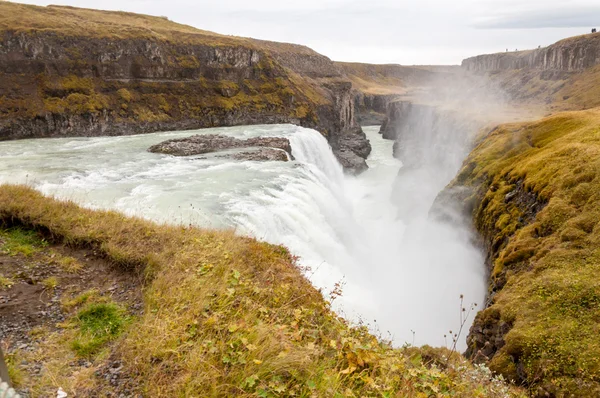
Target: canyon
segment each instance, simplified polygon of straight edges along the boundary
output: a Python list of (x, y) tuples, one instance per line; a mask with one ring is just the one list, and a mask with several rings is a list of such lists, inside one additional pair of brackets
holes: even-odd
[[(179, 393), (194, 389), (195, 357), (218, 353), (208, 374), (249, 394), (267, 390), (284, 379), (295, 392), (309, 393), (318, 387), (305, 384), (311, 361), (327, 364), (319, 379), (324, 385), (341, 374), (346, 387), (367, 394), (384, 394), (377, 383), (365, 383), (358, 370), (371, 372), (395, 392), (414, 396), (412, 373), (468, 395), (478, 387), (488, 396), (592, 396), (599, 395), (597, 329), (600, 290), (597, 281), (599, 221), (598, 110), (600, 103), (600, 33), (569, 38), (542, 49), (474, 56), (460, 66), (404, 66), (335, 62), (305, 46), (215, 34), (156, 17), (55, 6), (39, 7), (0, 2), (0, 138), (7, 166), (2, 171), (5, 183), (28, 181), (45, 194), (75, 199), (94, 209), (116, 209), (133, 216), (190, 225), (191, 240), (175, 227), (164, 231), (136, 219), (129, 234), (152, 244), (155, 234), (163, 234), (162, 251), (147, 255), (112, 224), (118, 216), (68, 207), (72, 219), (55, 221), (37, 207), (20, 207), (17, 194), (37, 204), (45, 199), (20, 188), (0, 187), (0, 220), (11, 227), (22, 226), (97, 249), (113, 263), (160, 269), (150, 305), (158, 312), (163, 299), (186, 330), (173, 329), (175, 342), (136, 352), (137, 339), (124, 339), (119, 354), (137, 359), (127, 366), (131, 375), (150, 374), (149, 391)], [(431, 301), (420, 303), (430, 317), (445, 318), (450, 311), (431, 303), (449, 300), (435, 280), (447, 281), (454, 296), (479, 304), (471, 327), (469, 320), (451, 350), (423, 348), (393, 349), (370, 335), (374, 328), (354, 329), (335, 317), (321, 295), (337, 298), (339, 280), (347, 275), (348, 291), (337, 301), (383, 318), (382, 326), (407, 332), (388, 302), (401, 302), (405, 321), (416, 323), (421, 315), (405, 304), (416, 298), (401, 295), (419, 280)], [(281, 336), (277, 351), (266, 354), (278, 377), (266, 382), (246, 373), (236, 379), (234, 355), (244, 366), (254, 347), (267, 341), (258, 334)], [(174, 280), (183, 280), (200, 291), (191, 294), (211, 311), (198, 310), (200, 322), (184, 315), (189, 297), (178, 291), (169, 302)], [(149, 326), (162, 320), (150, 311), (137, 334), (156, 341), (161, 336)], [(525, 390), (515, 389), (470, 369), (480, 363)], [(194, 229), (194, 225), (235, 231), (278, 246)], [(287, 348), (295, 347), (300, 377), (278, 362)], [(154, 360), (179, 373), (166, 388)], [(53, 158), (58, 152), (77, 163), (78, 155), (87, 160), (71, 170)], [(442, 333), (420, 329), (416, 343), (436, 341)], [(200, 266), (178, 251), (180, 243), (203, 258)], [(411, 264), (429, 277), (415, 271), (395, 274), (397, 264)], [(231, 338), (227, 346), (209, 347), (221, 332)], [(27, 146), (47, 163), (43, 168), (28, 158)], [(244, 323), (235, 321), (238, 306), (251, 315)], [(226, 315), (218, 315), (216, 297), (227, 302)], [(207, 347), (191, 342), (198, 333), (206, 333)], [(223, 291), (205, 291), (204, 275)], [(199, 128), (216, 128), (214, 134), (191, 136)], [(274, 266), (287, 280), (283, 285), (268, 269)], [(182, 363), (166, 353), (175, 344)], [(83, 227), (71, 233), (66, 226), (74, 220)], [(471, 362), (455, 358), (457, 346)], [(418, 385), (419, 393), (434, 394), (434, 389)], [(280, 303), (302, 301), (297, 310)], [(178, 275), (167, 264), (175, 256)], [(200, 197), (198, 209), (191, 204), (191, 196)], [(293, 266), (298, 265), (312, 269), (302, 274)], [(61, 204), (50, 202), (55, 217)], [(396, 159), (381, 157), (382, 147)], [(257, 357), (249, 364), (259, 366), (264, 360)], [(44, 138), (60, 138), (46, 146)], [(178, 206), (169, 203), (174, 191)], [(215, 263), (222, 274), (211, 274)]]

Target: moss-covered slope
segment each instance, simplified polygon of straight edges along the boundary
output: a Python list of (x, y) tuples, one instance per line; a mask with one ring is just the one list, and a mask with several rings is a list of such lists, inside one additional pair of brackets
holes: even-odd
[[(145, 396), (228, 397), (233, 396), (252, 397), (364, 397), (437, 397), (446, 396), (469, 397), (499, 397), (522, 396), (520, 392), (491, 377), (487, 369), (474, 367), (457, 354), (445, 349), (393, 349), (367, 332), (365, 327), (353, 328), (331, 311), (329, 305), (304, 277), (286, 249), (224, 232), (158, 225), (112, 212), (101, 212), (82, 209), (71, 203), (63, 203), (47, 198), (26, 187), (0, 186), (0, 219), (4, 223), (42, 231), (48, 239), (68, 245), (91, 248), (118, 267), (129, 269), (144, 276), (144, 306), (142, 314), (129, 320), (120, 335), (96, 354), (86, 356), (90, 369), (102, 369), (109, 363), (121, 363), (120, 373), (127, 376), (127, 391)], [(61, 367), (61, 386), (77, 396), (118, 396), (120, 387), (91, 372), (84, 378), (72, 373), (79, 367)], [(41, 395), (58, 387), (47, 376), (52, 369), (42, 359), (39, 373), (29, 374), (16, 363), (14, 372), (21, 372), (21, 380), (37, 386)], [(65, 354), (65, 360), (77, 362), (69, 351), (72, 344), (68, 341), (70, 320), (55, 331), (67, 345), (56, 350), (52, 365)], [(39, 380), (46, 380), (47, 385), (40, 385)]]
[(484, 137), (465, 162), (464, 167), (449, 188), (467, 186), (470, 190), (457, 190), (467, 208), (472, 211), (476, 226), (482, 235), (489, 250), (491, 279), (490, 306), (478, 315), (469, 337), (469, 355), (479, 360), (489, 361), (490, 368), (517, 382), (529, 385), (533, 395), (590, 397), (600, 395), (600, 257), (600, 108), (586, 111), (560, 113), (537, 122), (499, 126)]

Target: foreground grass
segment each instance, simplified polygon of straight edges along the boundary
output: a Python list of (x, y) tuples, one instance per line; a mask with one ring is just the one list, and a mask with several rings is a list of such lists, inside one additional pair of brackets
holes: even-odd
[[(492, 288), (495, 292), (491, 306), (477, 316), (475, 324), (489, 331), (497, 327), (510, 329), (505, 335), (488, 336), (488, 342), (496, 345), (498, 349), (491, 357), (490, 368), (513, 380), (529, 385), (532, 394), (542, 396), (572, 396), (583, 397), (600, 396), (600, 205), (600, 108), (587, 111), (561, 113), (534, 123), (503, 125), (491, 132), (470, 155), (453, 185), (474, 187), (465, 203), (472, 208), (476, 226), (485, 238), (492, 254)], [(503, 343), (493, 342), (498, 337)]]
[[(146, 279), (144, 312), (139, 318), (123, 320), (119, 309), (110, 305), (83, 307), (74, 320), (85, 341), (112, 339), (112, 355), (120, 358), (136, 389), (144, 396), (238, 396), (281, 397), (285, 396), (346, 397), (372, 396), (387, 397), (405, 396), (426, 397), (438, 396), (493, 397), (520, 396), (520, 392), (493, 378), (487, 369), (473, 366), (462, 357), (447, 350), (426, 348), (393, 349), (372, 335), (363, 327), (353, 328), (333, 313), (321, 295), (303, 276), (286, 249), (224, 232), (158, 225), (112, 212), (101, 212), (82, 209), (71, 203), (60, 202), (47, 198), (28, 188), (16, 186), (0, 186), (0, 220), (43, 231), (52, 239), (71, 245), (82, 245), (95, 248), (116, 264), (144, 274)], [(83, 350), (82, 355), (92, 355), (93, 351)]]

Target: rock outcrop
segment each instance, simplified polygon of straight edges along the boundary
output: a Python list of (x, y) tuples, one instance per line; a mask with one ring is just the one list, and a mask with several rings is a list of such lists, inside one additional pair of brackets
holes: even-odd
[(459, 115), (455, 112), (446, 110), (434, 105), (420, 104), (407, 101), (393, 101), (388, 104), (386, 118), (380, 129), (383, 138), (395, 141), (393, 149), (395, 157), (402, 161), (404, 169), (421, 167), (425, 163), (431, 167), (438, 167), (443, 170), (451, 164), (453, 168), (457, 169), (468, 152), (471, 140), (477, 128), (477, 121)]
[(231, 149), (248, 148), (254, 148), (258, 147), (275, 149), (279, 152), (282, 151), (292, 156), (292, 149), (288, 139), (281, 137), (257, 137), (245, 139), (240, 139), (223, 135), (209, 134), (200, 134), (185, 138), (168, 140), (152, 146), (148, 150), (148, 152), (166, 154), (177, 156), (189, 156), (217, 152)]
[(303, 46), (219, 35), (171, 22), (162, 18), (133, 14), (52, 6), (40, 7), (2, 2), (0, 8), (3, 18), (0, 29), (0, 140), (43, 137), (118, 135), (250, 124), (292, 123), (316, 129), (326, 136), (336, 154), (349, 151), (353, 154), (347, 167), (355, 171), (367, 164), (348, 142), (364, 139), (363, 147), (369, 147), (354, 116), (352, 84), (331, 60)]
[(542, 70), (557, 70), (567, 72), (577, 72), (600, 64), (600, 32), (566, 39), (544, 48), (532, 50), (480, 55), (463, 60), (462, 67), (470, 71), (479, 72), (522, 69), (526, 68)]

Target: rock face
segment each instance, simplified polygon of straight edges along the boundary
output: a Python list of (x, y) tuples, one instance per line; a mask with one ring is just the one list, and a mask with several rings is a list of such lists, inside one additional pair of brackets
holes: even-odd
[[(336, 155), (348, 151), (354, 154), (346, 166), (356, 171), (366, 164), (348, 143), (363, 139), (362, 148), (369, 147), (354, 116), (352, 84), (329, 59), (303, 46), (224, 36), (173, 23), (157, 17), (52, 6), (40, 7), (1, 2), (0, 13), (4, 18), (0, 29), (0, 140), (43, 137), (119, 135), (249, 124), (290, 123), (316, 129), (326, 136)], [(82, 20), (86, 21), (86, 27), (79, 27)], [(29, 25), (21, 23), (26, 19), (30, 21)]]
[(290, 160), (292, 158), (285, 151), (273, 148), (258, 148), (258, 149), (236, 153), (231, 155), (230, 158), (237, 160), (246, 161), (281, 161), (285, 162)]
[[(275, 149), (280, 153), (283, 152), (292, 155), (292, 151), (290, 143), (288, 139), (280, 137), (257, 137), (246, 139), (239, 139), (222, 135), (208, 134), (202, 134), (184, 138), (164, 141), (149, 148), (148, 152), (167, 154), (177, 156), (189, 156), (210, 153), (239, 148), (252, 148), (259, 147)], [(267, 152), (262, 153), (267, 155)]]
[(468, 152), (469, 146), (469, 141), (477, 127), (474, 121), (460, 117), (452, 112), (443, 110), (435, 106), (415, 103), (408, 101), (393, 101), (388, 104), (386, 117), (380, 131), (384, 138), (394, 140), (394, 156), (403, 162), (403, 169), (421, 167), (425, 162), (431, 167), (445, 168), (451, 163), (453, 168), (458, 167)]
[(470, 71), (478, 72), (519, 69), (529, 68), (543, 70), (557, 70), (569, 72), (581, 71), (600, 64), (600, 32), (587, 35), (566, 39), (544, 48), (534, 50), (481, 55), (463, 60), (462, 67)]
[(357, 115), (360, 124), (364, 126), (371, 125), (379, 125), (383, 124), (386, 118), (386, 112), (388, 103), (398, 98), (399, 96), (395, 94), (380, 95), (357, 92), (354, 98)]

